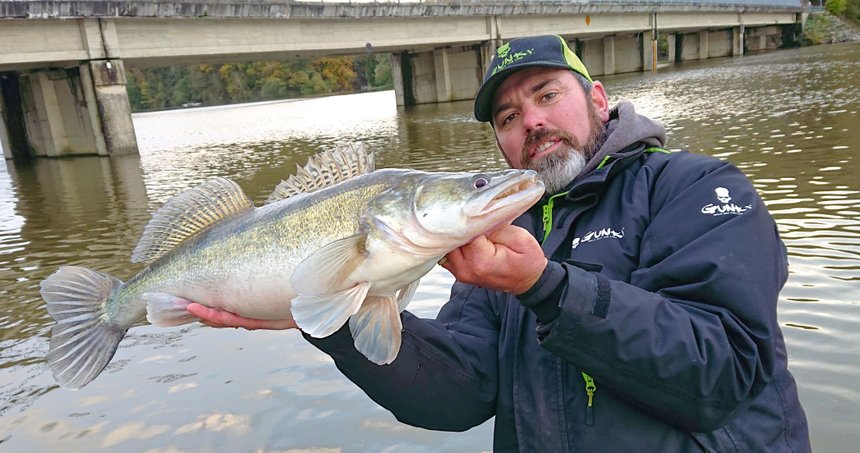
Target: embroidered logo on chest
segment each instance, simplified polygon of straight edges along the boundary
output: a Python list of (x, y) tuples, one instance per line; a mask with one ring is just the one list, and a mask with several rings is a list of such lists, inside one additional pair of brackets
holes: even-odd
[(571, 248), (576, 249), (580, 244), (599, 241), (605, 239), (622, 239), (624, 236), (624, 228), (617, 230), (610, 228), (604, 228), (602, 229), (589, 231), (584, 235), (580, 237), (576, 237), (573, 239)]

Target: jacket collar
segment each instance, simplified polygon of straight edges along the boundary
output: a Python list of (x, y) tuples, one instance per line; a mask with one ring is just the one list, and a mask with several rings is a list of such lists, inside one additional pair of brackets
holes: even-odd
[[(617, 174), (630, 165), (639, 157), (643, 154), (648, 146), (647, 143), (640, 142), (632, 144), (617, 152), (605, 155), (600, 164), (592, 171), (576, 178), (563, 190), (567, 192), (566, 199), (576, 199), (587, 193), (592, 193), (596, 192)], [(554, 195), (545, 193), (541, 200), (545, 202)]]

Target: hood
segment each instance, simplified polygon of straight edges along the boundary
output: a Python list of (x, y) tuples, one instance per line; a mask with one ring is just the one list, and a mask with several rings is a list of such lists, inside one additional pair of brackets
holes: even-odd
[(651, 146), (663, 147), (666, 142), (666, 131), (663, 125), (645, 116), (636, 113), (633, 104), (627, 101), (621, 101), (609, 113), (609, 120), (606, 125), (607, 129), (607, 138), (596, 154), (587, 164), (577, 179), (586, 176), (596, 169), (605, 157), (622, 150), (633, 144), (641, 142)]

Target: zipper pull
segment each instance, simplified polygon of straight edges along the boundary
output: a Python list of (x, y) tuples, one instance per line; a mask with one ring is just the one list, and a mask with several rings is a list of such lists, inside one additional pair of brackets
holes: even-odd
[(587, 396), (587, 402), (585, 422), (589, 426), (593, 425), (594, 421), (593, 408), (593, 401), (594, 395), (596, 391), (596, 385), (592, 377), (586, 373), (582, 372), (583, 377), (585, 382), (585, 388)]
[(553, 204), (551, 198), (548, 203), (543, 206), (543, 214), (542, 218), (543, 226), (543, 239), (541, 242), (545, 241), (549, 234), (552, 227), (552, 214)]
[(549, 235), (552, 229), (553, 225), (553, 207), (555, 198), (565, 197), (569, 192), (563, 192), (552, 196), (547, 200), (546, 204), (543, 205), (542, 210), (543, 215), (542, 216), (543, 225), (544, 229), (543, 238), (541, 241), (541, 246), (545, 242)]

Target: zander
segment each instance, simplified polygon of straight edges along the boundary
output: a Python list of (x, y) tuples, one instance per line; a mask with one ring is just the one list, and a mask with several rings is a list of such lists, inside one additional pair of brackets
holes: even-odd
[(65, 388), (79, 389), (94, 379), (110, 361), (128, 328), (144, 318), (158, 326), (175, 326), (198, 320), (184, 309), (191, 301), (251, 318), (294, 320), (301, 330), (316, 338), (328, 336), (348, 322), (357, 350), (376, 364), (392, 363), (399, 351), (401, 330), (400, 312), (407, 306), (421, 277), (446, 253), (519, 216), (540, 198), (545, 189), (532, 170), (509, 170), (492, 173), (441, 173), (399, 169), (374, 170), (374, 156), (357, 145), (320, 153), (275, 190), (265, 205), (256, 208), (238, 185), (228, 179), (214, 178), (174, 196), (152, 216), (131, 258), (149, 266), (125, 283), (110, 275), (78, 266), (63, 266), (41, 283), (41, 294), (55, 323), (47, 359), (55, 380)]

